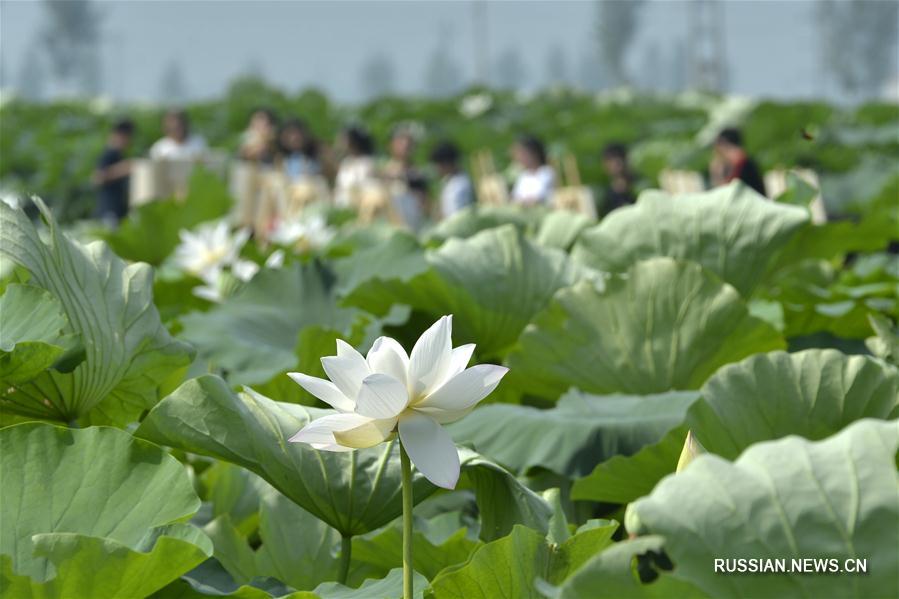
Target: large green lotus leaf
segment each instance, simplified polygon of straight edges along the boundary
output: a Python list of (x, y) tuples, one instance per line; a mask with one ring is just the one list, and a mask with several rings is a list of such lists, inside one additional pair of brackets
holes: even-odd
[(535, 236), (535, 240), (541, 245), (548, 247), (553, 247), (567, 251), (572, 247), (582, 232), (596, 221), (584, 215), (565, 210), (554, 210), (544, 217)]
[(882, 315), (878, 314), (871, 314), (867, 317), (875, 335), (866, 339), (866, 344), (873, 354), (895, 365), (899, 366), (899, 332), (890, 321), (889, 319)]
[(673, 196), (654, 190), (643, 192), (635, 205), (616, 210), (594, 227), (583, 233), (573, 253), (574, 258), (603, 271), (624, 272), (638, 261), (655, 256), (666, 256), (700, 263), (747, 297), (762, 282), (773, 261), (790, 240), (810, 220), (804, 208), (770, 202), (748, 187), (739, 182), (706, 192)]
[[(382, 579), (368, 579), (357, 588), (353, 588), (334, 582), (321, 583), (314, 591), (314, 595), (320, 599), (400, 599), (403, 595), (402, 579), (403, 573), (401, 569), (393, 569)], [(429, 581), (417, 572), (413, 572), (413, 599), (421, 599)]]
[[(223, 380), (214, 376), (204, 376), (186, 382), (149, 413), (135, 434), (161, 444), (234, 463), (256, 473), (297, 504), (345, 535), (362, 534), (385, 524), (401, 514), (399, 461), (390, 458), (399, 451), (394, 442), (370, 449), (343, 453), (316, 451), (304, 444), (288, 443), (287, 439), (301, 429), (309, 420), (324, 414), (324, 410), (273, 401), (249, 390), (235, 394)], [(434, 489), (418, 475), (415, 480), (416, 494), (421, 500)]]
[[(153, 574), (160, 587), (209, 556), (209, 542), (197, 530), (186, 525), (165, 526), (191, 516), (201, 505), (183, 465), (156, 446), (137, 439), (122, 430), (103, 427), (71, 430), (41, 423), (25, 423), (0, 430), (0, 473), (4, 487), (4, 500), (0, 509), (0, 553), (12, 557), (11, 570), (21, 577), (30, 577), (35, 588), (49, 582), (50, 596), (82, 584), (108, 584), (90, 573), (80, 573), (82, 568), (97, 570), (104, 563), (91, 561), (102, 554), (126, 567)], [(61, 596), (108, 596), (104, 593), (61, 594)]]
[[(234, 463), (256, 473), (298, 505), (347, 536), (363, 534), (381, 527), (401, 514), (400, 467), (396, 442), (392, 441), (373, 448), (348, 452), (317, 451), (304, 444), (286, 442), (310, 420), (329, 412), (294, 404), (275, 402), (248, 389), (239, 394), (233, 393), (221, 378), (205, 376), (187, 382), (157, 405), (146, 417), (135, 434), (161, 444)], [(515, 523), (523, 522), (536, 528), (545, 527), (548, 508), (542, 500), (503, 469), (471, 452), (462, 451), (460, 456), (463, 474), (462, 484), (474, 486), (482, 513), (482, 536), (487, 540), (507, 533)], [(422, 501), (436, 489), (416, 472), (413, 485), (415, 501)]]
[(670, 599), (676, 597), (680, 599), (688, 599), (707, 596), (694, 586), (664, 572), (654, 571), (657, 577), (649, 583), (642, 583), (637, 573), (637, 564), (639, 560), (651, 560), (663, 551), (664, 539), (657, 536), (645, 536), (614, 544), (589, 560), (573, 574), (556, 590), (555, 599)]
[(225, 514), (207, 523), (203, 528), (204, 533), (211, 539), (214, 547), (214, 557), (235, 583), (245, 584), (256, 577), (257, 571), (254, 552), (244, 536), (234, 527), (229, 515)]
[(335, 549), (340, 543), (339, 533), (298, 506), (277, 491), (263, 494), (260, 504), (260, 520), (259, 535), (263, 545), (256, 551), (256, 565), (259, 575), (273, 577), (297, 589), (310, 589), (323, 582), (337, 578), (338, 562)]
[(204, 599), (210, 597), (227, 597), (233, 599), (320, 599), (319, 596), (309, 591), (291, 591), (283, 582), (270, 578), (257, 578), (247, 584), (237, 584), (216, 559), (209, 559), (183, 576), (152, 595), (147, 599)]
[(394, 296), (403, 289), (402, 285), (428, 270), (429, 265), (425, 258), (424, 250), (416, 238), (406, 231), (394, 231), (386, 241), (358, 249), (350, 255), (335, 262), (334, 268), (338, 276), (337, 294), (346, 298), (348, 302), (363, 306), (366, 311), (375, 314), (387, 314), (394, 301)]
[(0, 379), (8, 384), (21, 384), (33, 378), (54, 364), (72, 344), (72, 338), (64, 333), (69, 322), (58, 300), (47, 291), (35, 286), (14, 284), (7, 286), (5, 293), (0, 298), (0, 316), (2, 331), (0, 338)]
[(348, 331), (342, 331), (326, 326), (313, 325), (305, 327), (299, 334), (294, 351), (294, 362), (288, 369), (273, 376), (265, 383), (253, 385), (254, 389), (266, 396), (279, 401), (309, 405), (326, 405), (310, 394), (288, 376), (287, 372), (297, 371), (322, 378), (327, 378), (321, 362), (321, 357), (335, 354), (336, 340), (341, 339), (353, 346), (362, 348), (371, 343), (374, 336), (381, 330), (379, 325), (393, 323), (406, 318), (406, 314), (399, 309), (383, 320), (370, 322), (361, 316)]
[(899, 369), (873, 358), (864, 356), (847, 356), (837, 351), (829, 350), (809, 350), (796, 353), (774, 352), (752, 356), (738, 363), (723, 367), (702, 387), (702, 399), (690, 410), (687, 421), (700, 443), (706, 450), (732, 460), (752, 444), (789, 435), (798, 435), (812, 440), (825, 438), (837, 432), (850, 423), (863, 418), (893, 419), (899, 417)]
[(154, 302), (160, 314), (162, 321), (166, 323), (170, 331), (180, 330), (180, 316), (196, 311), (204, 311), (215, 305), (207, 300), (194, 295), (193, 289), (203, 284), (199, 278), (185, 273), (173, 266), (164, 266), (155, 268), (154, 287), (153, 292)]
[(303, 591), (280, 596), (271, 594), (261, 589), (248, 585), (233, 586), (227, 590), (206, 588), (201, 591), (191, 585), (189, 581), (182, 578), (165, 587), (156, 593), (148, 597), (148, 599), (206, 599), (210, 597), (234, 599), (271, 599), (275, 597), (279, 599), (320, 599), (313, 593)]
[(829, 260), (843, 256), (850, 252), (874, 252), (882, 250), (895, 235), (896, 224), (876, 215), (867, 215), (860, 223), (847, 220), (834, 221), (805, 227), (794, 236), (777, 259), (774, 268), (780, 268), (808, 259), (818, 259)]
[(233, 202), (221, 178), (198, 167), (192, 174), (187, 195), (181, 199), (173, 198), (149, 202), (131, 209), (127, 217), (116, 230), (104, 233), (104, 238), (116, 254), (128, 260), (148, 262), (156, 267), (179, 245), (179, 232), (183, 229), (190, 229), (200, 223), (226, 216), (231, 209)]
[[(896, 462), (899, 439), (899, 421), (862, 420), (823, 441), (811, 441), (794, 436), (753, 445), (733, 463), (711, 454), (697, 456), (685, 470), (662, 481), (649, 496), (639, 500), (631, 506), (648, 533), (661, 535), (678, 574), (712, 596), (721, 597), (892, 597), (899, 593), (895, 567), (899, 559), (899, 479)], [(774, 575), (738, 574), (722, 575), (714, 572), (715, 559), (785, 559), (788, 570), (794, 558), (834, 558), (841, 569), (844, 559), (867, 559), (866, 574), (814, 575), (787, 572)]]
[(460, 449), (461, 475), (459, 488), (472, 488), (475, 492), (481, 523), (479, 534), (480, 540), (489, 541), (508, 535), (514, 526), (521, 524), (544, 533), (548, 530), (548, 523), (552, 513), (550, 506), (540, 496), (524, 485), (502, 467), (468, 449)]
[(523, 526), (516, 526), (509, 535), (478, 548), (465, 564), (449, 568), (441, 572), (430, 584), (435, 599), (494, 599), (504, 597), (522, 599), (544, 597), (535, 586), (537, 579), (554, 584), (559, 584), (591, 557), (609, 545), (618, 524), (611, 523), (606, 525), (589, 528), (558, 544), (548, 542), (543, 534)]
[(347, 337), (351, 336), (355, 324), (372, 320), (355, 309), (338, 307), (330, 288), (329, 273), (316, 263), (306, 264), (294, 263), (282, 269), (264, 269), (234, 296), (206, 312), (189, 314), (182, 317), (183, 330), (180, 336), (197, 348), (199, 357), (209, 362), (212, 367), (224, 371), (229, 382), (234, 385), (264, 383), (276, 375), (296, 366), (298, 336), (306, 327), (317, 326), (340, 331)]
[[(203, 529), (214, 545), (214, 556), (223, 572), (213, 578), (222, 578), (225, 583), (217, 586), (227, 588), (231, 586), (258, 585), (266, 581), (277, 581), (292, 588), (307, 589), (338, 577), (338, 550), (340, 536), (338, 532), (307, 512), (270, 487), (260, 503), (260, 526), (252, 544), (250, 538), (236, 529), (227, 513), (208, 523)], [(209, 579), (210, 571), (215, 573), (215, 568), (206, 567), (190, 574), (191, 578)]]
[(657, 442), (645, 446), (632, 455), (622, 455), (614, 456), (597, 465), (589, 475), (574, 481), (571, 490), (571, 499), (576, 500), (584, 500), (622, 504), (626, 504), (649, 493), (660, 480), (675, 470), (687, 435), (687, 426), (680, 425), (670, 430)]
[[(367, 579), (359, 587), (349, 587), (336, 582), (321, 583), (314, 591), (299, 591), (283, 594), (275, 588), (269, 591), (259, 587), (247, 585), (222, 584), (217, 587), (193, 581), (189, 583), (183, 580), (170, 585), (151, 598), (154, 599), (203, 599), (207, 597), (227, 597), (233, 599), (399, 599), (402, 595), (402, 569), (393, 569), (382, 579)], [(423, 576), (414, 571), (413, 576), (414, 591), (413, 598), (421, 599), (428, 582)]]
[(3, 596), (17, 599), (57, 597), (63, 599), (82, 597), (103, 597), (127, 599), (146, 596), (162, 588), (188, 570), (207, 559), (212, 554), (212, 544), (204, 534), (194, 527), (184, 524), (175, 524), (156, 529), (135, 549), (110, 539), (67, 533), (38, 534), (34, 536), (35, 555), (50, 560), (56, 570), (56, 576), (44, 583), (7, 572), (9, 585), (3, 585)]
[(599, 396), (572, 390), (560, 399), (554, 408), (543, 410), (525, 406), (498, 404), (480, 407), (465, 418), (448, 427), (457, 443), (470, 444), (479, 452), (519, 474), (526, 474), (531, 468), (540, 467), (570, 477), (586, 476), (599, 462), (617, 455), (631, 455), (646, 445), (657, 442), (668, 431), (682, 422), (688, 407), (700, 396), (697, 391), (673, 392), (644, 396), (609, 395)]
[(633, 456), (616, 456), (597, 466), (589, 476), (576, 480), (572, 488), (572, 499), (626, 503), (649, 493), (658, 481), (675, 470), (689, 427), (705, 450), (732, 459), (753, 443), (795, 434), (812, 439), (821, 439), (837, 432), (853, 421), (869, 417), (888, 419), (899, 416), (899, 370), (875, 359), (861, 356), (847, 356), (833, 350), (809, 350), (792, 354), (781, 352), (754, 355), (738, 363), (725, 366), (713, 375), (701, 390), (702, 399), (694, 403), (687, 413), (685, 424), (672, 430), (659, 442), (645, 447)]
[(443, 242), (451, 238), (466, 238), (471, 237), (485, 230), (511, 224), (523, 233), (535, 230), (546, 212), (540, 208), (532, 209), (510, 204), (503, 206), (481, 206), (475, 205), (458, 212), (440, 223), (427, 232), (425, 236), (429, 241)]
[(252, 472), (231, 463), (222, 461), (214, 461), (211, 465), (203, 470), (198, 479), (202, 499), (210, 504), (209, 517), (213, 519), (227, 514), (237, 529), (243, 534), (248, 535), (258, 527), (261, 494), (271, 489), (270, 485)]
[(587, 281), (558, 292), (548, 307), (535, 317), (507, 359), (513, 384), (531, 394), (554, 400), (572, 386), (591, 393), (625, 393), (645, 395), (677, 389), (683, 390), (696, 389), (719, 367), (757, 352), (784, 348), (784, 340), (769, 324), (750, 315), (745, 303), (735, 289), (695, 263), (683, 263), (667, 258), (655, 258), (635, 264), (626, 275), (609, 280), (603, 292)]
[(161, 322), (152, 301), (152, 269), (146, 264), (127, 265), (99, 241), (85, 246), (64, 236), (46, 206), (35, 199), (49, 227), (49, 235), (45, 243), (22, 210), (0, 205), (0, 254), (28, 270), (34, 283), (48, 291), (58, 299), (75, 334), (79, 334), (85, 350), (85, 359), (71, 372), (47, 371), (27, 383), (5, 391), (2, 403), (3, 409), (33, 417), (70, 421), (94, 411), (90, 418), (98, 422), (127, 423), (157, 402), (161, 381), (176, 374), (190, 362), (190, 347), (171, 337)]
[[(428, 537), (422, 529), (428, 527), (428, 521), (417, 519), (413, 536), (413, 569), (431, 580), (444, 568), (466, 561), (474, 549), (480, 546), (480, 542), (469, 537), (467, 528), (459, 528), (449, 536), (436, 541)], [(402, 526), (398, 523), (362, 537), (354, 537), (352, 555), (354, 561), (360, 561), (385, 571), (402, 567)]]
[(278, 401), (314, 406), (326, 406), (321, 400), (309, 393), (290, 378), (287, 373), (296, 371), (327, 379), (320, 357), (334, 354), (337, 340), (340, 339), (363, 350), (370, 345), (386, 326), (401, 324), (408, 319), (409, 310), (399, 305), (388, 312), (386, 317), (379, 319), (370, 318), (360, 312), (348, 330), (338, 330), (326, 325), (312, 325), (304, 327), (299, 333), (293, 353), (294, 357), (292, 365), (279, 372), (263, 383), (252, 384), (254, 389), (264, 395)]
[(884, 253), (859, 256), (850, 268), (838, 269), (828, 262), (812, 260), (799, 262), (779, 271), (766, 290), (768, 297), (781, 303), (784, 311), (785, 335), (790, 338), (825, 332), (847, 339), (863, 339), (870, 334), (868, 315), (879, 312), (899, 319), (899, 257)]
[[(383, 245), (399, 234), (415, 240), (415, 236), (409, 232), (383, 221), (377, 221), (366, 225), (349, 225), (338, 228), (333, 239), (322, 250), (322, 256), (334, 260), (358, 253), (371, 248)], [(341, 215), (338, 219), (330, 219), (329, 223), (335, 226), (342, 225), (351, 221), (355, 218), (355, 214), (351, 209), (349, 212), (338, 210)]]
[[(490, 357), (501, 356), (513, 344), (533, 315), (541, 309), (558, 289), (570, 284), (586, 271), (570, 263), (563, 251), (541, 247), (526, 239), (511, 224), (481, 232), (467, 239), (452, 238), (435, 250), (428, 251), (424, 256), (430, 268), (410, 278), (385, 280), (376, 272), (371, 272), (372, 280), (344, 290), (346, 302), (375, 312), (391, 304), (405, 304), (435, 319), (445, 314), (454, 314), (454, 343), (477, 343), (479, 355)], [(359, 263), (351, 262), (337, 269), (339, 273), (360, 269)]]

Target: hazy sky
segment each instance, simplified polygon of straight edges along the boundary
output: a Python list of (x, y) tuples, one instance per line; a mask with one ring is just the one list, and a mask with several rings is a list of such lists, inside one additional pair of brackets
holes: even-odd
[[(230, 79), (253, 65), (260, 65), (267, 79), (291, 90), (315, 84), (342, 100), (358, 100), (364, 92), (359, 69), (374, 53), (382, 53), (394, 62), (398, 92), (422, 92), (428, 62), (440, 39), (448, 39), (447, 51), (469, 79), (474, 74), (473, 3), (465, 1), (366, 2), (136, 1), (100, 2), (104, 17), (105, 40), (103, 47), (104, 87), (111, 96), (133, 100), (159, 100), (161, 75), (170, 61), (180, 61), (192, 98), (218, 95)], [(724, 2), (726, 51), (730, 70), (730, 92), (785, 97), (820, 95), (825, 89), (817, 54), (813, 16), (814, 2), (797, 0), (737, 0)], [(487, 2), (486, 10), (491, 60), (510, 47), (521, 53), (532, 87), (546, 82), (548, 54), (553, 46), (562, 47), (573, 78), (581, 58), (590, 48), (596, 7), (593, 1), (572, 2), (539, 0), (528, 2)], [(0, 46), (5, 84), (15, 82), (24, 57), (45, 16), (38, 1), (0, 0)], [(635, 69), (646, 63), (648, 48), (655, 42), (663, 58), (669, 60), (676, 43), (687, 36), (686, 1), (650, 1), (643, 10), (640, 32), (628, 59)]]

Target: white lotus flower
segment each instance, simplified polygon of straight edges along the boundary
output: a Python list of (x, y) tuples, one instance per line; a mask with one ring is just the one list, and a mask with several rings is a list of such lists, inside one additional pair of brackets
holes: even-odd
[(337, 355), (322, 358), (322, 364), (330, 381), (298, 373), (289, 373), (290, 377), (310, 393), (335, 408), (337, 412), (312, 421), (289, 440), (293, 442), (305, 442), (318, 450), (345, 451), (373, 446), (386, 440), (396, 431), (405, 450), (419, 471), (434, 484), (449, 489), (454, 488), (459, 477), (460, 463), (455, 445), (447, 431), (441, 426), (463, 417), (496, 388), (508, 368), (486, 364), (466, 368), (475, 347), (474, 343), (452, 349), (451, 342), (452, 316), (444, 316), (421, 336), (409, 356), (396, 340), (385, 336), (377, 339), (365, 358), (346, 342), (337, 340)]
[(334, 230), (328, 226), (325, 218), (320, 215), (316, 215), (305, 220), (289, 219), (279, 221), (269, 238), (272, 242), (280, 245), (289, 246), (297, 245), (301, 243), (312, 248), (323, 247), (334, 237)]
[(193, 295), (214, 303), (221, 303), (225, 298), (220, 281), (222, 274), (221, 270), (217, 269), (213, 272), (207, 273), (206, 277), (203, 285), (194, 287), (191, 291)]
[(0, 202), (2, 202), (13, 209), (17, 209), (23, 205), (23, 198), (19, 195), (14, 192), (5, 190), (0, 190)]
[(182, 230), (178, 233), (182, 243), (175, 250), (174, 261), (182, 269), (206, 281), (225, 265), (232, 265), (236, 262), (241, 249), (248, 239), (250, 234), (249, 230), (243, 229), (232, 235), (226, 222), (221, 221), (216, 223), (200, 225), (195, 232)]
[(279, 269), (283, 267), (285, 260), (286, 256), (283, 250), (280, 249), (273, 252), (269, 256), (266, 260), (264, 264), (266, 268), (271, 269)]
[(463, 98), (459, 105), (459, 112), (465, 117), (469, 119), (476, 118), (490, 109), (493, 104), (493, 97), (488, 93), (484, 92), (467, 95)]
[(238, 259), (231, 266), (231, 273), (239, 280), (243, 282), (247, 282), (253, 278), (260, 269), (256, 263), (251, 261)]
[[(260, 267), (254, 262), (248, 260), (236, 259), (227, 271), (220, 265), (216, 266), (203, 274), (204, 284), (193, 288), (192, 293), (196, 296), (214, 303), (220, 303), (230, 296), (246, 282), (250, 281), (259, 271)], [(268, 261), (265, 266), (269, 266)]]

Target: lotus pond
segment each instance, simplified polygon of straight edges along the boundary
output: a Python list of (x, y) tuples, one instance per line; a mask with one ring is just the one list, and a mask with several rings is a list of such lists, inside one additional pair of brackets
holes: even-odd
[[(675, 198), (654, 190), (598, 222), (570, 213), (508, 207), (468, 209), (418, 236), (385, 224), (362, 227), (335, 210), (320, 206), (298, 243), (261, 245), (218, 223), (231, 207), (222, 181), (198, 171), (185, 204), (166, 199), (140, 207), (114, 232), (61, 223), (39, 199), (21, 209), (0, 203), (1, 422), (0, 596), (12, 598), (394, 598), (404, 596), (404, 557), (415, 597), (462, 599), (685, 597), (895, 597), (899, 591), (899, 420), (899, 257), (884, 251), (899, 231), (896, 181), (861, 202), (855, 220), (812, 224), (808, 190), (798, 182), (776, 202), (737, 185)], [(200, 276), (206, 249), (219, 252), (222, 284), (205, 289)], [(335, 409), (355, 424), (325, 427)], [(403, 517), (405, 491), (414, 508)]]

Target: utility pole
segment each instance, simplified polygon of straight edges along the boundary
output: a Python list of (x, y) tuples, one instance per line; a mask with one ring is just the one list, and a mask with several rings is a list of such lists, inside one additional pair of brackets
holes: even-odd
[(725, 92), (728, 86), (727, 75), (727, 63), (725, 45), (725, 26), (723, 2), (716, 0), (692, 0), (688, 5), (688, 26), (689, 80), (692, 87), (709, 91)]
[(472, 5), (473, 26), (474, 73), (475, 82), (484, 85), (489, 85), (489, 60), (488, 37), (487, 0), (473, 0)]
[(104, 44), (110, 49), (109, 64), (109, 69), (111, 74), (108, 88), (110, 95), (118, 102), (124, 102), (126, 71), (125, 40), (124, 37), (119, 31), (114, 31), (106, 35), (107, 44)]

